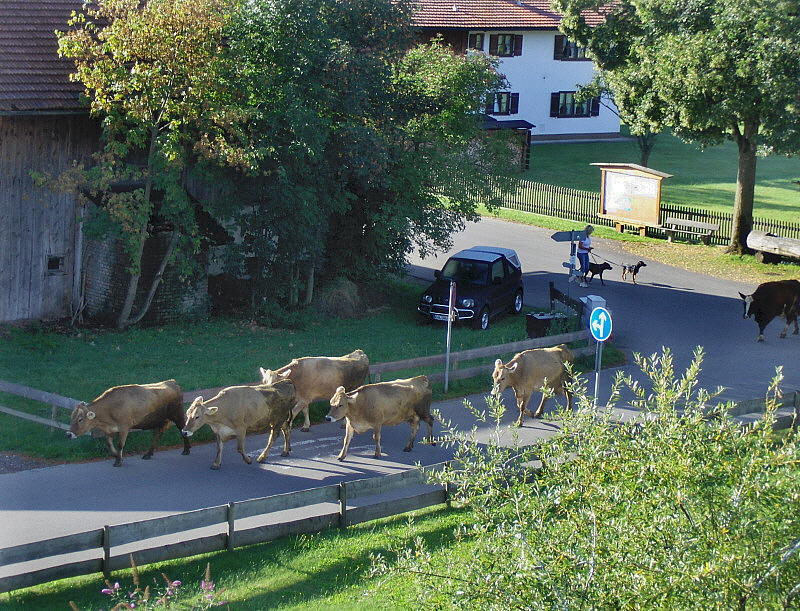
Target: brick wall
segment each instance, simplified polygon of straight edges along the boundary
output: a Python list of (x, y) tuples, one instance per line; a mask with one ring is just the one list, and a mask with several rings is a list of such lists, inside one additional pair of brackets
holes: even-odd
[[(127, 260), (119, 240), (88, 241), (85, 265), (85, 294), (86, 304), (84, 315), (85, 321), (106, 324), (114, 324), (125, 297), (129, 277), (125, 271)], [(209, 312), (207, 258), (205, 252), (194, 256), (197, 270), (183, 277), (175, 264), (168, 264), (149, 310), (142, 322), (146, 324), (162, 324), (186, 318), (194, 319), (206, 317)], [(170, 233), (162, 233), (148, 239), (145, 245), (142, 264), (142, 276), (140, 280), (133, 312), (137, 312), (145, 298), (169, 241)]]

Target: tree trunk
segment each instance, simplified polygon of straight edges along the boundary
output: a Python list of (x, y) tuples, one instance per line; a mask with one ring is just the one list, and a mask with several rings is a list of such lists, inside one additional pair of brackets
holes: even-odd
[(312, 303), (314, 290), (315, 278), (315, 266), (313, 258), (309, 263), (309, 267), (306, 282), (306, 290), (304, 302), (304, 306), (308, 306)]
[(157, 133), (157, 127), (153, 126), (150, 131), (150, 140), (147, 164), (147, 175), (144, 190), (144, 201), (147, 208), (147, 214), (143, 220), (139, 236), (139, 242), (135, 253), (131, 258), (130, 263), (133, 271), (129, 280), (125, 300), (117, 320), (116, 326), (117, 330), (123, 330), (130, 325), (130, 314), (132, 310), (141, 276), (141, 263), (144, 246), (147, 236), (147, 230), (152, 190), (152, 175)]
[(736, 125), (733, 131), (738, 147), (738, 170), (730, 242), (726, 250), (727, 253), (736, 254), (743, 254), (749, 251), (746, 242), (747, 236), (752, 229), (755, 179), (756, 175), (756, 151), (757, 145), (756, 140), (759, 124), (755, 121), (745, 122), (743, 133)]
[(165, 253), (162, 258), (161, 262), (152, 282), (146, 298), (138, 314), (130, 318), (127, 322), (127, 326), (133, 325), (139, 322), (148, 312), (156, 291), (162, 279), (165, 268), (179, 240), (180, 233), (174, 228), (170, 242)]
[(639, 165), (646, 167), (649, 167), (649, 157), (654, 147), (657, 134), (650, 132), (645, 133), (637, 136), (637, 143), (640, 150), (640, 161)]

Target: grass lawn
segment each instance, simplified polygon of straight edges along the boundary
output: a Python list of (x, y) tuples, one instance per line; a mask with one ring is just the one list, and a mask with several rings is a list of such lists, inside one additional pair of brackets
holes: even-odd
[[(142, 587), (155, 584), (154, 590), (163, 586), (162, 572), (171, 579), (182, 581), (181, 591), (186, 593), (178, 602), (187, 606), (197, 599), (198, 587), (208, 561), (217, 590), (224, 590), (217, 599), (229, 601), (234, 609), (275, 609), (286, 610), (349, 609), (369, 611), (376, 609), (406, 609), (415, 607), (413, 596), (414, 588), (406, 578), (370, 578), (367, 574), (371, 566), (371, 555), (391, 555), (394, 548), (411, 546), (416, 537), (421, 537), (432, 551), (452, 544), (454, 529), (472, 518), (468, 511), (440, 506), (402, 516), (350, 527), (344, 531), (334, 529), (310, 536), (288, 537), (271, 542), (240, 549), (232, 553), (222, 552), (151, 565), (140, 571)], [(0, 607), (11, 611), (68, 609), (68, 602), (73, 600), (82, 611), (109, 607), (109, 598), (99, 592), (104, 587), (102, 575), (97, 574), (42, 585), (8, 594), (0, 594)], [(112, 582), (118, 581), (123, 588), (133, 589), (129, 570), (115, 573)]]
[[(737, 169), (737, 149), (734, 143), (729, 142), (702, 150), (696, 145), (685, 143), (670, 134), (664, 133), (658, 137), (649, 162), (650, 167), (674, 175), (663, 182), (662, 203), (680, 204), (731, 213), (733, 207)], [(531, 169), (522, 176), (534, 181), (596, 192), (600, 190), (600, 170), (588, 164), (595, 162), (639, 163), (639, 151), (634, 141), (619, 142), (534, 144), (531, 153)], [(796, 222), (800, 221), (800, 186), (793, 181), (800, 180), (800, 159), (772, 156), (758, 159), (754, 211), (755, 216)]]
[[(259, 366), (276, 368), (299, 356), (346, 354), (359, 347), (365, 351), (373, 364), (444, 353), (445, 349), (445, 327), (437, 324), (420, 325), (415, 309), (420, 290), (418, 286), (395, 281), (387, 286), (386, 305), (360, 319), (323, 318), (310, 310), (308, 328), (293, 330), (271, 329), (242, 321), (221, 319), (151, 328), (136, 328), (120, 332), (103, 329), (56, 332), (45, 327), (0, 327), (0, 378), (88, 402), (110, 386), (175, 378), (185, 391), (256, 381)], [(87, 436), (68, 441), (61, 432), (0, 413), (0, 449), (49, 459), (78, 460), (107, 455), (104, 440)], [(525, 321), (522, 316), (504, 316), (493, 321), (488, 331), (480, 332), (464, 326), (453, 327), (452, 352), (526, 339)], [(489, 390), (490, 381), (487, 377), (453, 381), (446, 396), (460, 396)], [(0, 404), (49, 418), (49, 407), (0, 393)], [(126, 453), (138, 453), (150, 446), (150, 432), (133, 433), (126, 444)], [(176, 428), (170, 426), (162, 441), (165, 446), (181, 443)], [(322, 402), (312, 405), (312, 420), (320, 421), (329, 408)], [(390, 379), (433, 372), (429, 369), (390, 373)], [(607, 364), (618, 364), (625, 359), (619, 351), (609, 350)], [(512, 355), (495, 355), (484, 360), (460, 364), (468, 367)], [(192, 441), (212, 439), (207, 426)], [(587, 357), (577, 363), (577, 369), (586, 370), (592, 368)], [(434, 385), (434, 399), (446, 398), (441, 388)], [(66, 421), (66, 412), (61, 409), (62, 421)]]

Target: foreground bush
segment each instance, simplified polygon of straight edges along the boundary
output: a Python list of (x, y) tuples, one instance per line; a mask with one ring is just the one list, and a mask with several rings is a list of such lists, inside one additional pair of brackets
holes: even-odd
[[(709, 409), (710, 394), (696, 388), (702, 353), (699, 349), (693, 364), (679, 380), (674, 377), (671, 353), (638, 360), (653, 389), (649, 395), (634, 380), (618, 377), (614, 389), (632, 389), (643, 415), (634, 422), (618, 423), (610, 405), (595, 411), (584, 388), (575, 388), (579, 409), (557, 414), (562, 434), (533, 448), (503, 447), (494, 442), (479, 445), (474, 435), (450, 431), (450, 440), (457, 448), (457, 464), (437, 478), (457, 485), (456, 499), (470, 507), (478, 520), (457, 532), (458, 544), (434, 554), (421, 545), (401, 551), (394, 562), (377, 556), (374, 571), (414, 574), (420, 600), (443, 607), (509, 609), (661, 608), (666, 609), (796, 609), (800, 599), (800, 450), (797, 433), (775, 437), (772, 427), (780, 370), (769, 392), (766, 419), (752, 428), (741, 428), (726, 416), (726, 405)], [(500, 404), (489, 400), (489, 415), (499, 421), (503, 411)]]

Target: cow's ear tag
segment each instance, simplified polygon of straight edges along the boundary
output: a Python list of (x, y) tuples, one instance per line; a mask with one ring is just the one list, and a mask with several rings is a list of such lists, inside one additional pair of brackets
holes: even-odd
[(86, 415), (87, 419), (91, 420), (95, 418), (96, 416), (95, 412), (92, 411), (88, 411)]
[(206, 408), (206, 413), (212, 415), (217, 413), (219, 407), (213, 406)]

